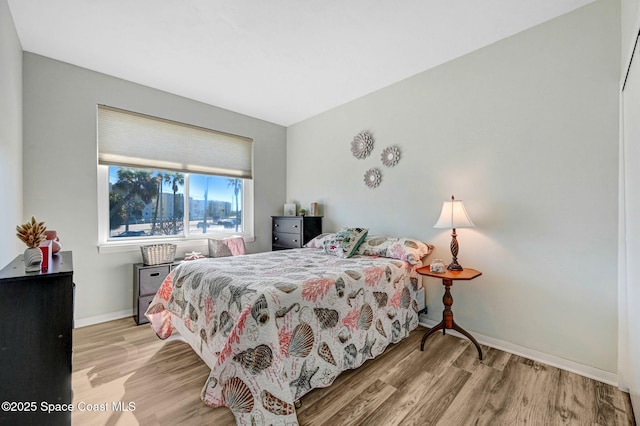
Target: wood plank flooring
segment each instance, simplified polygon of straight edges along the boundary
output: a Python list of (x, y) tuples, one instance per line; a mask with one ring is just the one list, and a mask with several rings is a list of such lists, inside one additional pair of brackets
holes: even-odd
[[(418, 349), (425, 328), (419, 327), (407, 339), (390, 347), (377, 359), (368, 361), (358, 369), (344, 372), (331, 387), (312, 391), (302, 398), (302, 406), (298, 411), (298, 418), (301, 425), (458, 425), (635, 425), (629, 395), (612, 386), (514, 355), (483, 346), (485, 361), (478, 361), (475, 347), (466, 340), (439, 333), (429, 338), (424, 353)], [(209, 373), (208, 368), (184, 341), (160, 341), (148, 325), (136, 326), (132, 318), (128, 318), (74, 330), (73, 387), (75, 409), (72, 416), (73, 425), (235, 425), (234, 419), (228, 408), (208, 408), (200, 401), (200, 393)], [(120, 403), (131, 409), (114, 410), (113, 403)]]

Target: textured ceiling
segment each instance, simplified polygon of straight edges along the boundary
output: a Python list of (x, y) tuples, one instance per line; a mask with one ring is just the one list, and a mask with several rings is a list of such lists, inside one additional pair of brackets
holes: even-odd
[(449, 0), (346, 0), (303, 1), (299, 0), (109, 0), (7, 0), (24, 50), (286, 126), (300, 121), (389, 85), (587, 4), (594, 0)]

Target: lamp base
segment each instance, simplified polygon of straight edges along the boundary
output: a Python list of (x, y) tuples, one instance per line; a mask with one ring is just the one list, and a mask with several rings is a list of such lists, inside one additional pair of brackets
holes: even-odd
[(452, 263), (448, 265), (447, 269), (453, 271), (462, 271), (463, 269), (463, 267), (456, 262), (452, 262)]
[(458, 249), (459, 249), (457, 240), (457, 236), (455, 228), (453, 228), (451, 236), (452, 238), (450, 245), (452, 256), (452, 262), (448, 265), (447, 269), (453, 271), (462, 271), (463, 269), (458, 263), (457, 259)]

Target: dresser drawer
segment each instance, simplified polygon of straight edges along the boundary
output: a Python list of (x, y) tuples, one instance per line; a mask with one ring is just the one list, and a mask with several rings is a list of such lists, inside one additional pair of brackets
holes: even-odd
[(313, 238), (322, 233), (322, 216), (272, 216), (272, 250), (277, 250), (297, 248), (301, 248)]
[(150, 322), (144, 314), (148, 308), (152, 301), (155, 295), (149, 295), (151, 296), (146, 296), (138, 298), (137, 315), (134, 315), (136, 321), (138, 325)]
[(139, 296), (150, 295), (155, 295), (160, 286), (169, 273), (171, 266), (170, 264), (164, 264), (151, 267), (145, 268), (139, 270)]
[(278, 232), (274, 232), (273, 235), (272, 245), (282, 248), (302, 248), (302, 240), (300, 234), (284, 233)]
[(289, 233), (296, 234), (300, 235), (302, 226), (302, 219), (295, 217), (290, 218), (273, 218), (273, 233)]

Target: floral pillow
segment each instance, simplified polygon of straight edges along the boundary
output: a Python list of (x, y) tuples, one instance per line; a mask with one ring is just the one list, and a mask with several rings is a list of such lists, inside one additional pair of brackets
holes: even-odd
[(230, 249), (223, 240), (208, 239), (209, 256), (213, 258), (218, 257), (225, 257), (232, 256), (232, 253)]
[(329, 254), (331, 254), (341, 258), (349, 258), (355, 253), (359, 246), (365, 238), (368, 232), (368, 228), (342, 228), (331, 238), (324, 240), (324, 250)]
[(434, 247), (421, 241), (410, 238), (406, 238), (382, 236), (367, 236), (357, 250), (356, 254), (363, 255), (379, 256), (397, 259), (406, 261), (414, 265), (421, 261), (421, 259), (431, 253)]
[(324, 242), (335, 237), (335, 233), (323, 233), (310, 240), (305, 246), (305, 247), (310, 248), (324, 248)]

